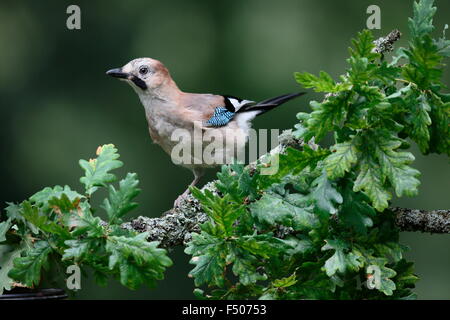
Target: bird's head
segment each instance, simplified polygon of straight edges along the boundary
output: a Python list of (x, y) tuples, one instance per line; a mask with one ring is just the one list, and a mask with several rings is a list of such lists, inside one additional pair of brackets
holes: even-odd
[(160, 61), (150, 58), (139, 58), (131, 61), (122, 67), (120, 68), (112, 69), (106, 72), (107, 75), (118, 78), (127, 82), (134, 88), (139, 95), (149, 94), (153, 94), (156, 92), (161, 91), (161, 87), (168, 86), (176, 86), (171, 78), (168, 70)]

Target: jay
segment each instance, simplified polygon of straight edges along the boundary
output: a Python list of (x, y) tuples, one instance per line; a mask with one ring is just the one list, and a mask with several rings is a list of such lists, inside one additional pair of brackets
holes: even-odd
[[(304, 93), (287, 94), (265, 100), (257, 103), (253, 101), (238, 98), (233, 96), (225, 95), (186, 93), (180, 90), (170, 75), (168, 70), (160, 61), (149, 58), (139, 58), (131, 61), (122, 67), (106, 71), (107, 75), (118, 78), (127, 82), (133, 87), (145, 109), (145, 113), (148, 123), (149, 133), (153, 141), (158, 144), (170, 155), (177, 144), (173, 139), (173, 135), (176, 130), (183, 129), (195, 138), (194, 129), (200, 129), (204, 136), (223, 137), (227, 138), (232, 134), (232, 139), (238, 138), (236, 143), (231, 146), (225, 142), (219, 150), (215, 150), (215, 154), (224, 159), (229, 159), (229, 154), (234, 155), (237, 149), (243, 149), (248, 138), (251, 122), (256, 116), (264, 113)], [(212, 164), (194, 159), (195, 155), (191, 153), (186, 155), (189, 161), (183, 161), (179, 164), (190, 169), (194, 175), (194, 179), (189, 186), (196, 186), (203, 174), (205, 168), (213, 166), (218, 162)], [(189, 192), (189, 187), (178, 197), (173, 206), (178, 207), (183, 199)], [(206, 138), (200, 144), (205, 145)]]

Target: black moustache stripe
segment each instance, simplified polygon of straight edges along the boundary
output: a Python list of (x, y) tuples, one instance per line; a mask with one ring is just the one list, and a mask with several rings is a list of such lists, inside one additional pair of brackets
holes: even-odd
[(133, 76), (131, 80), (134, 84), (143, 90), (146, 90), (147, 88), (147, 86), (145, 82), (139, 78), (135, 76)]

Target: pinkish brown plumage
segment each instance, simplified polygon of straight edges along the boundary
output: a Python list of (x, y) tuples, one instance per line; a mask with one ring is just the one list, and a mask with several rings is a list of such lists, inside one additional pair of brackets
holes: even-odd
[[(137, 93), (144, 107), (151, 137), (153, 141), (161, 146), (163, 150), (173, 157), (173, 153), (179, 146), (180, 140), (174, 140), (174, 135), (180, 132), (186, 132), (191, 138), (186, 141), (193, 146), (196, 142), (206, 148), (210, 141), (196, 141), (195, 130), (199, 130), (203, 136), (220, 137), (225, 139), (237, 137), (237, 142), (231, 146), (224, 142), (221, 148), (215, 149), (213, 155), (222, 159), (224, 164), (238, 150), (243, 150), (248, 137), (248, 132), (251, 126), (251, 121), (255, 116), (270, 110), (283, 103), (302, 94), (300, 93), (280, 96), (275, 98), (268, 99), (259, 103), (234, 97), (210, 94), (199, 94), (182, 92), (173, 80), (168, 70), (160, 61), (149, 58), (140, 58), (131, 61), (121, 68), (109, 70), (107, 74), (121, 79), (128, 82)], [(216, 165), (198, 158), (194, 151), (189, 154), (183, 154), (184, 161), (177, 163), (192, 170), (194, 177), (191, 186), (197, 184), (205, 168)], [(189, 187), (175, 202), (174, 206), (178, 206), (183, 197), (189, 192)]]

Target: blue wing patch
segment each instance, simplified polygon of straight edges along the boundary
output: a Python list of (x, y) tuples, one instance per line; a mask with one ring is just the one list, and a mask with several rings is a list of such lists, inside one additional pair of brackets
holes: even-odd
[(216, 107), (213, 115), (207, 122), (206, 120), (206, 124), (210, 126), (217, 127), (223, 126), (230, 122), (234, 117), (235, 113), (230, 111), (225, 107)]

